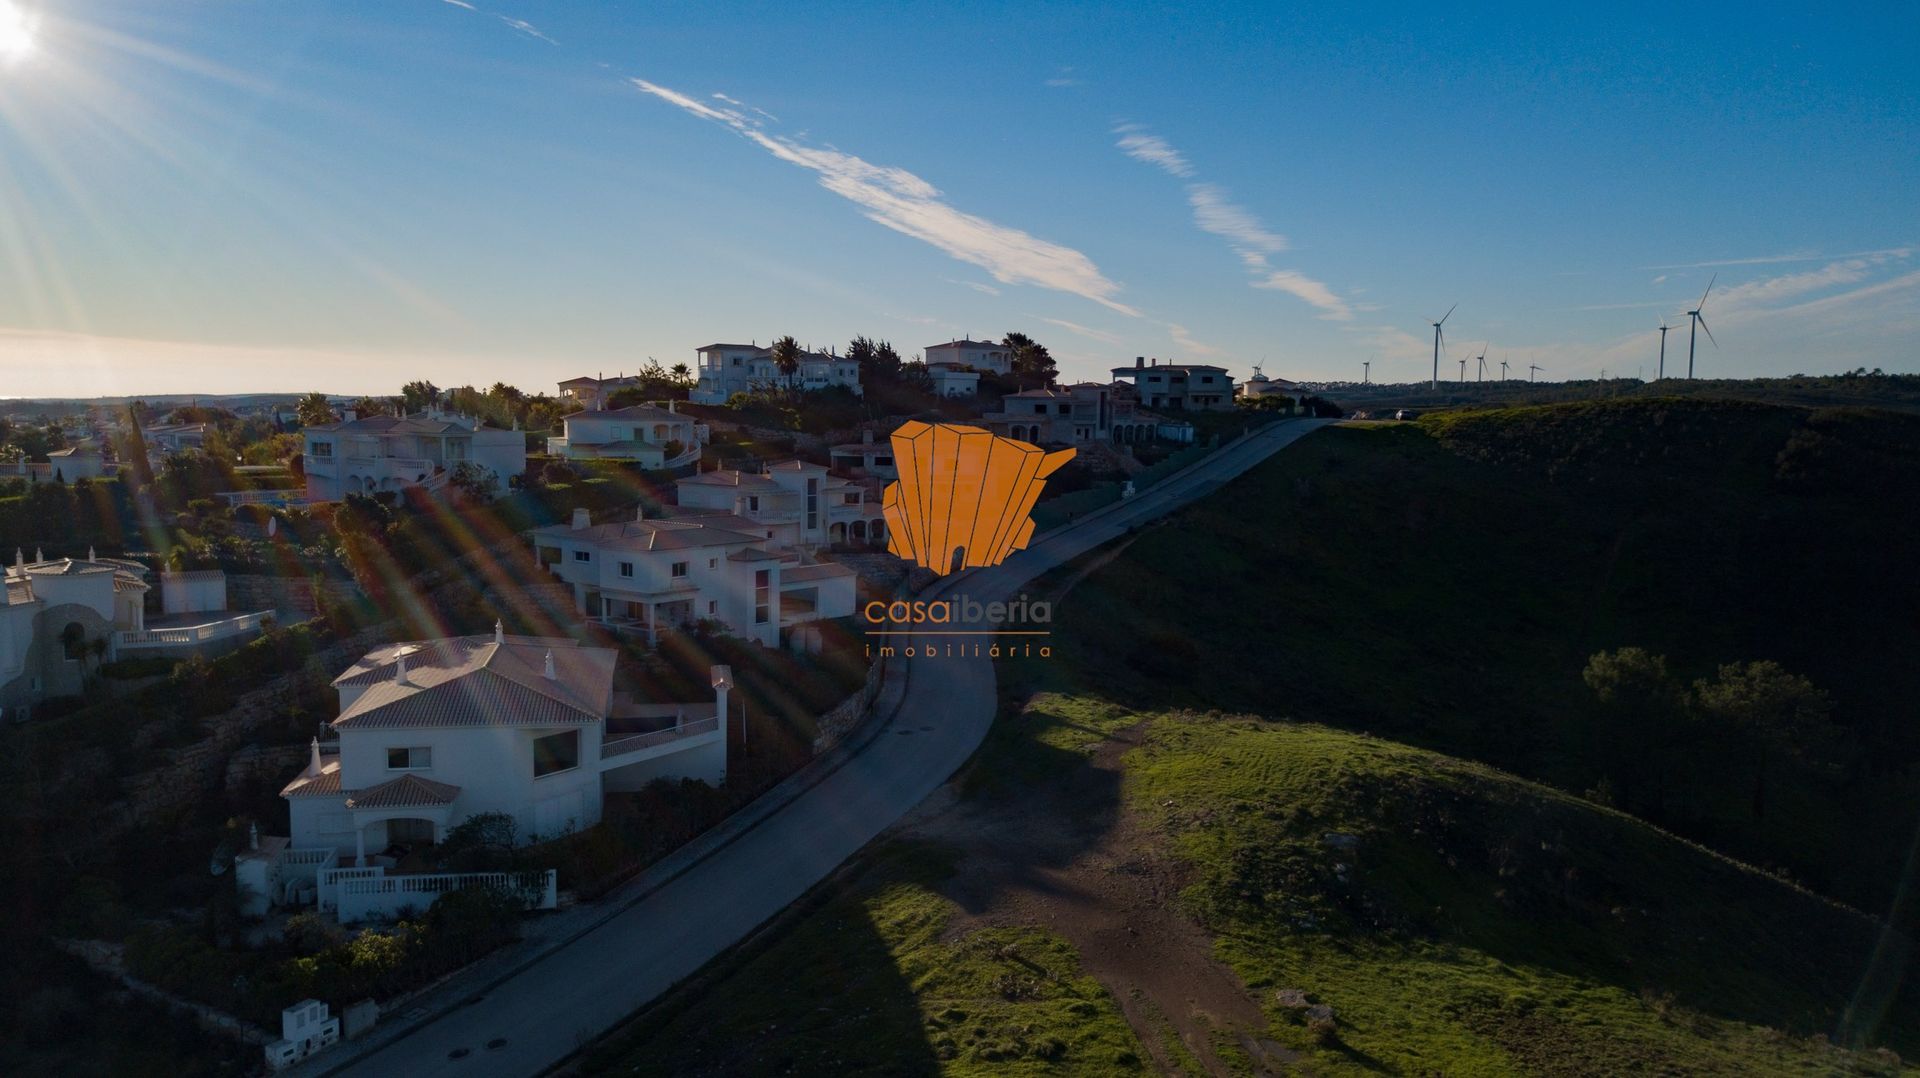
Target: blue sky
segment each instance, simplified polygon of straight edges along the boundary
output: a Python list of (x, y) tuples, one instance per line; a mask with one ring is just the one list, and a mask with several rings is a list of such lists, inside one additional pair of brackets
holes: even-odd
[(1023, 330), (1051, 346), (1069, 377), (1090, 377), (1137, 354), (1207, 361), (1299, 378), (1423, 378), (1430, 366), (1430, 321), (1454, 304), (1449, 353), (1544, 366), (1544, 378), (1653, 373), (1661, 316), (1680, 324), (1667, 357), (1684, 365), (1685, 311), (1717, 273), (1698, 368), (1713, 377), (1920, 365), (1920, 7), (1891, 5), (1852, 13), (1664, 7), (1602, 15), (1521, 8), (1472, 16), (1359, 5), (1283, 13), (1266, 6), (946, 5), (637, 4), (422, 0), (328, 3), (0, 1), (0, 396), (323, 389), (390, 393), (415, 376), (446, 385), (502, 379), (539, 390), (575, 374), (691, 360), (698, 344), (791, 334), (820, 347), (867, 333), (915, 353), (930, 342)]

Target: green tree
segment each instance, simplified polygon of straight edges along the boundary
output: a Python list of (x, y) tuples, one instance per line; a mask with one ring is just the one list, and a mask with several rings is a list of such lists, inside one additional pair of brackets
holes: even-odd
[(1645, 802), (1655, 816), (1665, 812), (1670, 783), (1691, 786), (1681, 781), (1686, 771), (1678, 765), (1691, 740), (1682, 687), (1670, 676), (1665, 658), (1635, 646), (1592, 654), (1582, 672), (1583, 681), (1593, 693), (1599, 709), (1592, 755), (1617, 791), (1621, 807), (1634, 811), (1636, 799)]
[(150, 489), (154, 481), (148, 449), (143, 436), (139, 411), (137, 405), (128, 405), (129, 428), (120, 462), (130, 469), (139, 490)]
[(1757, 821), (1765, 819), (1768, 770), (1775, 757), (1802, 758), (1826, 731), (1826, 721), (1832, 710), (1828, 696), (1803, 676), (1792, 674), (1773, 661), (1721, 665), (1716, 680), (1697, 679), (1693, 691), (1694, 704), (1708, 719), (1745, 738), (1751, 744), (1753, 769), (1752, 816)]
[(1001, 343), (1010, 353), (1010, 372), (1022, 389), (1044, 388), (1052, 385), (1057, 376), (1057, 368), (1054, 360), (1046, 348), (1023, 333), (1008, 332)]
[(794, 337), (788, 335), (777, 338), (772, 347), (772, 357), (777, 368), (787, 379), (787, 387), (790, 395), (797, 390), (797, 378), (801, 363), (802, 350)]
[(306, 395), (297, 402), (295, 410), (301, 426), (317, 426), (329, 424), (335, 421), (335, 415), (324, 393), (314, 392)]
[(429, 381), (420, 380), (405, 384), (402, 388), (401, 399), (404, 410), (409, 414), (421, 411), (439, 402), (441, 391)]

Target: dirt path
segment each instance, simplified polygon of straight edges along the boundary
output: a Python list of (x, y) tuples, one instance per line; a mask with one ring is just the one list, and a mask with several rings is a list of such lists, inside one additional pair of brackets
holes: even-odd
[(1084, 968), (1110, 990), (1133, 1029), (1164, 1074), (1231, 1074), (1215, 1049), (1218, 1035), (1238, 1045), (1263, 1073), (1285, 1073), (1296, 1054), (1264, 1037), (1267, 1019), (1234, 973), (1213, 957), (1211, 939), (1174, 905), (1184, 879), (1162, 843), (1118, 798), (1122, 756), (1143, 736), (1142, 723), (1100, 743), (1089, 763), (1059, 780), (993, 803), (961, 802), (946, 790), (904, 825), (903, 831), (959, 848), (963, 858), (942, 892), (966, 911), (949, 928), (954, 935), (985, 926), (1037, 926), (1059, 935), (1078, 948)]

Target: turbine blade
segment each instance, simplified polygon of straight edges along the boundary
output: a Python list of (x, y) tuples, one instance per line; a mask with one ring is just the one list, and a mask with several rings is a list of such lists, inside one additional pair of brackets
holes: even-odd
[(1707, 325), (1703, 316), (1696, 316), (1701, 327), (1706, 333), (1717, 350), (1717, 340), (1714, 339), (1710, 329)]
[(1457, 303), (1450, 307), (1446, 315), (1440, 320), (1440, 324), (1443, 325), (1457, 307)]
[(1703, 307), (1708, 295), (1717, 280), (1717, 271), (1711, 278), (1706, 290), (1704, 291), (1700, 301), (1696, 306), (1696, 309)]

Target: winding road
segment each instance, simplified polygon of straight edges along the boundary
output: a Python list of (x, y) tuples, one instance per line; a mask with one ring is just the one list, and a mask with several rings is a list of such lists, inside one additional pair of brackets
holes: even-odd
[[(953, 775), (978, 748), (996, 715), (996, 681), (990, 659), (945, 657), (892, 661), (868, 728), (677, 856), (656, 866), (601, 904), (605, 915), (450, 1007), (382, 1028), (315, 1061), (312, 1073), (362, 1076), (531, 1076), (550, 1068), (724, 952), (814, 886)], [(940, 582), (929, 594), (958, 591), (982, 603), (1012, 597), (1024, 584), (1129, 531), (1201, 498), (1328, 421), (1295, 420), (1270, 423), (1126, 501), (1110, 505), (1046, 533), (998, 567), (976, 570)], [(895, 641), (921, 648), (934, 640), (916, 636)]]

